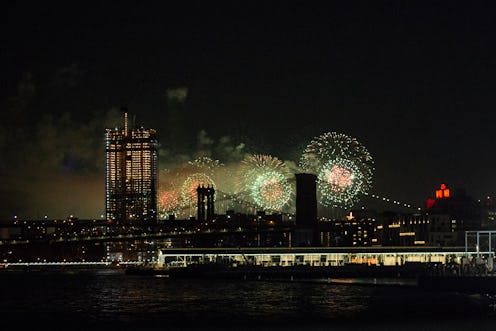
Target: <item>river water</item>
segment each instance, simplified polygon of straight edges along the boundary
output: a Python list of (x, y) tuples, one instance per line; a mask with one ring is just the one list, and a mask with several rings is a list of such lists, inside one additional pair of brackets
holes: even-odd
[(0, 273), (1, 298), (0, 303), (2, 330), (22, 329), (33, 323), (36, 329), (51, 330), (211, 330), (363, 330), (494, 330), (496, 326), (494, 299), (484, 294), (464, 294), (449, 292), (427, 292), (410, 285), (372, 286), (302, 282), (284, 282), (172, 279), (164, 277), (126, 275), (120, 272), (103, 271), (37, 272), (5, 271)]

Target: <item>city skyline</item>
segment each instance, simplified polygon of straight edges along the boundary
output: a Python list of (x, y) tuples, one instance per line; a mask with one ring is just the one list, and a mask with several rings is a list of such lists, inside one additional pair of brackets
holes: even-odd
[(325, 7), (273, 2), (266, 4), (209, 5), (196, 3), (168, 4), (161, 7), (132, 7), (103, 5), (97, 10), (80, 5), (74, 9), (62, 5), (24, 8), (11, 4), (7, 6), (8, 18), (2, 23), (3, 33), (1, 106), (4, 119), (1, 124), (1, 178), (2, 218), (11, 217), (15, 211), (30, 217), (66, 217), (70, 212), (89, 219), (104, 213), (105, 172), (104, 129), (122, 124), (121, 107), (127, 107), (136, 125), (157, 129), (160, 145), (160, 172), (206, 155), (225, 164), (241, 161), (246, 154), (266, 154), (297, 164), (306, 145), (315, 137), (330, 131), (353, 136), (368, 149), (375, 162), (371, 193), (422, 206), (443, 181), (452, 189), (465, 188), (468, 194), (478, 199), (495, 194), (494, 161), (492, 129), (494, 101), (490, 94), (494, 75), (493, 9), (490, 5), (449, 3), (425, 4), (402, 2), (329, 4)]

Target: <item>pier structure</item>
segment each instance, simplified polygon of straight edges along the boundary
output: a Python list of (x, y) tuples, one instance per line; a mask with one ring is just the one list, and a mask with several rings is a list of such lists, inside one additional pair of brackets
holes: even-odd
[(219, 263), (229, 265), (282, 266), (341, 266), (351, 264), (385, 266), (400, 266), (410, 263), (424, 264), (435, 263), (441, 264), (454, 263), (460, 264), (463, 258), (471, 258), (475, 256), (482, 256), (493, 261), (494, 257), (494, 251), (466, 251), (464, 247), (441, 248), (437, 247), (335, 247), (306, 247), (284, 248), (253, 248), (168, 248), (159, 250), (157, 266), (164, 267), (172, 266), (185, 267), (192, 264)]
[(489, 251), (493, 251), (496, 246), (495, 244), (496, 240), (496, 231), (484, 230), (478, 231), (465, 231), (465, 252), (468, 252), (472, 250), (476, 251), (478, 256), (483, 255), (482, 251), (486, 250)]

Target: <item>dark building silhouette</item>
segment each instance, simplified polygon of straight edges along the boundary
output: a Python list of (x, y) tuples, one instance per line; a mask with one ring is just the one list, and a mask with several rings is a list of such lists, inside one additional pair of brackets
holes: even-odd
[(303, 245), (312, 245), (317, 243), (318, 239), (317, 229), (318, 229), (317, 213), (316, 180), (317, 176), (313, 174), (303, 173), (295, 174), (296, 178), (296, 222), (294, 240), (294, 244), (298, 246)]
[(375, 236), (376, 216), (376, 212), (360, 210), (352, 211), (342, 219), (338, 219), (330, 221), (319, 222), (319, 227), (320, 243), (324, 246), (371, 246), (377, 243)]
[(206, 187), (202, 186), (198, 186), (197, 191), (198, 200), (197, 207), (197, 215), (199, 221), (206, 221), (204, 220), (211, 221), (214, 217), (214, 200), (215, 188), (208, 186)]
[(496, 200), (494, 197), (488, 196), (486, 198), (481, 201), (480, 201), (482, 216), (481, 224), (481, 228), (487, 230), (496, 230)]
[(373, 243), (382, 246), (412, 246), (425, 245), (427, 241), (429, 225), (429, 217), (427, 214), (419, 212), (415, 213), (407, 213), (396, 211), (385, 211), (377, 216), (377, 223), (375, 229), (375, 239)]
[(428, 243), (432, 245), (439, 245), (443, 246), (456, 245), (464, 245), (464, 231), (481, 230), (483, 215), (482, 213), (483, 209), (479, 203), (471, 197), (467, 195), (464, 189), (460, 188), (450, 191), (446, 184), (441, 184), (440, 190), (436, 190), (436, 199), (428, 203), (429, 208), (425, 211), (429, 214), (429, 228)]

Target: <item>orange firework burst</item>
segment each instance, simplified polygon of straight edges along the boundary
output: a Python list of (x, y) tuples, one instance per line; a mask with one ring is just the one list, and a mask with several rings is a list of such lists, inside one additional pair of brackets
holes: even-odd
[(159, 206), (160, 210), (166, 213), (171, 213), (175, 212), (178, 208), (180, 204), (180, 200), (179, 196), (176, 192), (172, 191), (164, 191), (159, 194)]

